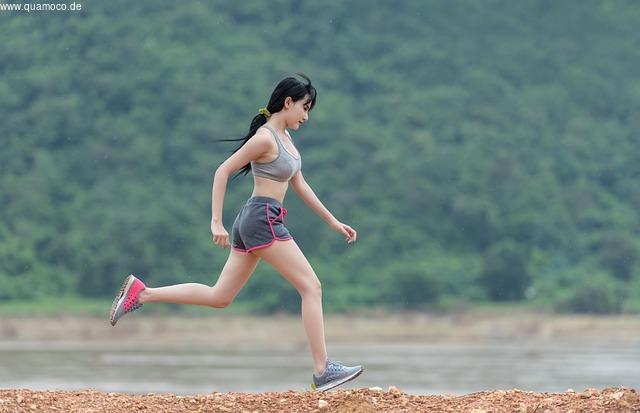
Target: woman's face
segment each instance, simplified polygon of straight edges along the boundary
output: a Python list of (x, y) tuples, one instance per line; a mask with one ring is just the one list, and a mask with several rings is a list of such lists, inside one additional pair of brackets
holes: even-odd
[(299, 100), (294, 102), (291, 97), (287, 97), (285, 101), (285, 107), (287, 115), (287, 128), (295, 130), (299, 129), (300, 125), (301, 125), (308, 120), (308, 113), (311, 107), (311, 100), (310, 95), (306, 95), (305, 97)]

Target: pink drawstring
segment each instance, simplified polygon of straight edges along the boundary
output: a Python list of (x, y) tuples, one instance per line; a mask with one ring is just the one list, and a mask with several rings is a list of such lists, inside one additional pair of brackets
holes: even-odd
[(268, 209), (270, 205), (271, 204), (266, 203), (267, 220), (268, 220), (270, 224), (274, 222), (279, 218), (282, 217), (283, 221), (284, 224), (286, 219), (287, 210), (285, 207), (281, 206), (280, 208), (281, 210), (279, 215), (272, 219), (269, 218), (269, 213)]

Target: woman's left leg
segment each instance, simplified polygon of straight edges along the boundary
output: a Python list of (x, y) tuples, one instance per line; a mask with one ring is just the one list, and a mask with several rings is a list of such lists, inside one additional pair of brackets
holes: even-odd
[(313, 359), (315, 373), (319, 374), (324, 371), (327, 359), (322, 305), (321, 286), (320, 282), (314, 271), (295, 241), (291, 239), (286, 241), (277, 241), (267, 247), (251, 252), (271, 265), (286, 279), (294, 286), (301, 296), (302, 302), (302, 318)]

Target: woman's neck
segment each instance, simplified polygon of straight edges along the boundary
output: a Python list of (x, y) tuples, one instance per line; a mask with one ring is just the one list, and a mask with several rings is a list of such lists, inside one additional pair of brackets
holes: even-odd
[(278, 132), (284, 135), (286, 135), (285, 131), (286, 127), (286, 123), (284, 119), (283, 119), (276, 113), (277, 114), (273, 114), (267, 122), (267, 124)]

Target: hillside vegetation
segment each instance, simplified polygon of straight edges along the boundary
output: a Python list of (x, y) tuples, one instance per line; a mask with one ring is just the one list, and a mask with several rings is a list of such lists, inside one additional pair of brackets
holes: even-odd
[[(421, 310), (488, 302), (522, 302), (559, 311), (598, 312), (640, 312), (640, 31), (640, 2), (621, 1), (368, 1), (130, 2), (117, 0), (84, 2), (81, 12), (1, 12), (0, 26), (0, 301), (72, 294), (87, 297), (112, 297), (125, 274), (137, 273), (150, 285), (215, 281), (228, 253), (212, 245), (209, 230), (212, 175), (234, 146), (215, 140), (241, 137), (280, 79), (300, 71), (310, 76), (319, 92), (308, 123), (292, 134), (302, 154), (304, 176), (333, 214), (359, 231), (358, 243), (348, 246), (291, 192), (287, 199), (287, 226), (311, 261), (323, 284), (326, 310), (345, 311), (369, 306)], [(299, 299), (295, 290), (263, 264), (237, 299), (256, 311), (298, 311)], [(235, 179), (228, 187), (223, 219), (229, 231), (238, 208), (251, 193), (251, 178)]]

